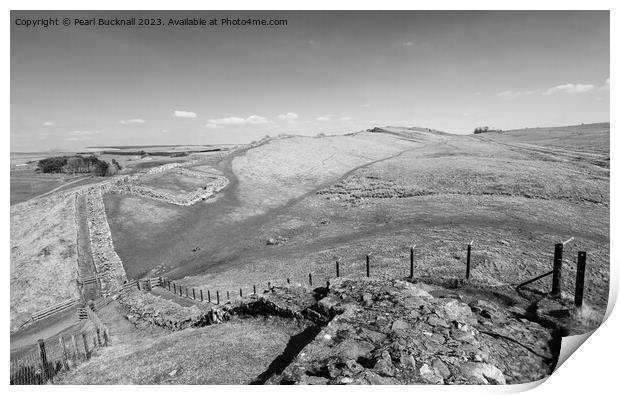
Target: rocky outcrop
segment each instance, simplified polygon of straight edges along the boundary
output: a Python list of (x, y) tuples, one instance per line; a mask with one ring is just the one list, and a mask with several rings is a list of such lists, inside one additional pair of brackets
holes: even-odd
[(521, 309), (506, 307), (484, 299), (466, 301), (453, 291), (451, 296), (434, 297), (438, 287), (421, 283), (415, 284), (403, 281), (337, 279), (332, 281), (327, 294), (317, 302), (317, 310), (321, 315), (334, 317), (315, 338), (280, 375), (272, 377), (268, 382), (274, 384), (504, 384), (531, 382), (543, 378), (551, 372), (555, 355), (550, 346), (553, 342), (552, 331), (525, 318)]

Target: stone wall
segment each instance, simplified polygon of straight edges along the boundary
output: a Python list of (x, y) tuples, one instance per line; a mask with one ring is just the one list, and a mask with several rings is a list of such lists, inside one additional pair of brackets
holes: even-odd
[(155, 325), (169, 330), (176, 331), (192, 327), (204, 326), (223, 322), (230, 319), (230, 313), (224, 309), (216, 307), (209, 307), (206, 303), (200, 306), (196, 305), (189, 307), (185, 307), (173, 302), (143, 291), (132, 290), (122, 294), (118, 301), (125, 310), (127, 319), (136, 325)]
[(107, 294), (114, 290), (124, 283), (126, 279), (126, 274), (120, 258), (115, 251), (102, 197), (102, 188), (95, 188), (86, 194), (87, 218), (93, 260), (101, 280), (102, 293)]

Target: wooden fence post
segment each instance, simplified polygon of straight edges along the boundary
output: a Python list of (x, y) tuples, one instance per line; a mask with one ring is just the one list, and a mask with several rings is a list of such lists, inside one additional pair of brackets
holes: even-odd
[(201, 288), (200, 291), (200, 299), (202, 303), (204, 301), (203, 296), (203, 292)]
[(312, 286), (312, 275), (313, 274), (309, 273), (309, 285)]
[(47, 381), (50, 377), (50, 372), (47, 359), (47, 355), (44, 340), (42, 339), (38, 339), (39, 350), (39, 354), (44, 380)]
[(366, 276), (369, 277), (370, 277), (370, 255), (366, 255)]
[(413, 279), (414, 266), (414, 251), (416, 247), (416, 245), (415, 245), (410, 248), (410, 271), (409, 278), (412, 279)]
[(104, 347), (107, 347), (109, 342), (108, 334), (107, 329), (104, 328), (103, 333), (104, 343)]
[(552, 283), (552, 289), (551, 294), (554, 296), (559, 296), (561, 293), (561, 286), (563, 250), (563, 243), (555, 243), (554, 260), (553, 274)]
[(577, 270), (576, 277), (575, 300), (574, 301), (576, 307), (581, 308), (583, 303), (584, 283), (585, 278), (586, 256), (586, 251), (579, 251), (578, 254)]
[(254, 295), (257, 295), (256, 289), (256, 285), (253, 285), (253, 291)]
[(230, 293), (231, 292), (227, 291), (227, 301), (230, 301)]
[(139, 278), (136, 282), (137, 286), (137, 288), (140, 292), (141, 288), (140, 286), (140, 282)]
[(242, 289), (241, 287), (239, 291), (240, 297), (243, 297)]
[(170, 281), (168, 279), (167, 283), (168, 287), (168, 291), (172, 290), (171, 289)]
[(340, 277), (340, 259), (337, 259), (336, 262), (336, 276), (337, 278)]
[(471, 255), (471, 243), (467, 245), (467, 252), (466, 271), (466, 279), (469, 279), (470, 275), (470, 271)]
[(286, 282), (287, 280), (287, 284), (290, 284), (290, 278), (287, 278)]
[(173, 283), (174, 294), (176, 295), (176, 283)]
[(196, 300), (195, 290), (196, 289), (192, 288), (193, 299)]
[(61, 335), (59, 338), (59, 343), (62, 350), (63, 366), (64, 370), (69, 370), (68, 357), (68, 352), (65, 343), (64, 339)]
[(217, 305), (218, 305), (220, 304), (219, 291), (220, 290), (216, 291)]
[(207, 291), (208, 302), (211, 303), (211, 299), (210, 290)]
[(85, 359), (90, 359), (90, 353), (88, 348), (88, 344), (87, 340), (86, 335), (85, 333), (82, 333), (83, 344), (84, 346), (85, 355)]
[(79, 357), (79, 351), (75, 334), (72, 334), (71, 339), (72, 339), (72, 343), (74, 348), (74, 359), (78, 359)]
[(100, 329), (98, 328), (96, 328), (96, 333), (97, 345), (100, 347), (102, 343), (101, 342), (100, 333)]

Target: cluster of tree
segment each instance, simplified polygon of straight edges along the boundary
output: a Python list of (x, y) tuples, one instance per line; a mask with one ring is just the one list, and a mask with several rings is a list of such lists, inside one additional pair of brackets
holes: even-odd
[(76, 155), (74, 156), (60, 156), (43, 159), (38, 162), (38, 170), (44, 173), (69, 173), (73, 174), (80, 173), (88, 173), (99, 176), (108, 176), (116, 174), (121, 168), (120, 164), (114, 159), (112, 159), (112, 164), (98, 158), (94, 155), (86, 156)]
[(482, 126), (484, 127), (479, 127), (475, 128), (474, 133), (475, 134), (485, 133), (490, 132), (502, 132), (502, 130), (500, 129), (491, 128), (487, 126)]

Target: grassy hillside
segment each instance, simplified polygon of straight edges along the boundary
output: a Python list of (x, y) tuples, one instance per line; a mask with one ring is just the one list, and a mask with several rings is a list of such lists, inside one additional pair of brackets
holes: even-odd
[(67, 299), (80, 296), (76, 285), (77, 269), (75, 206), (72, 198), (52, 198), (40, 200), (34, 204), (28, 203), (11, 206), (11, 269), (11, 330), (28, 319), (32, 313)]

